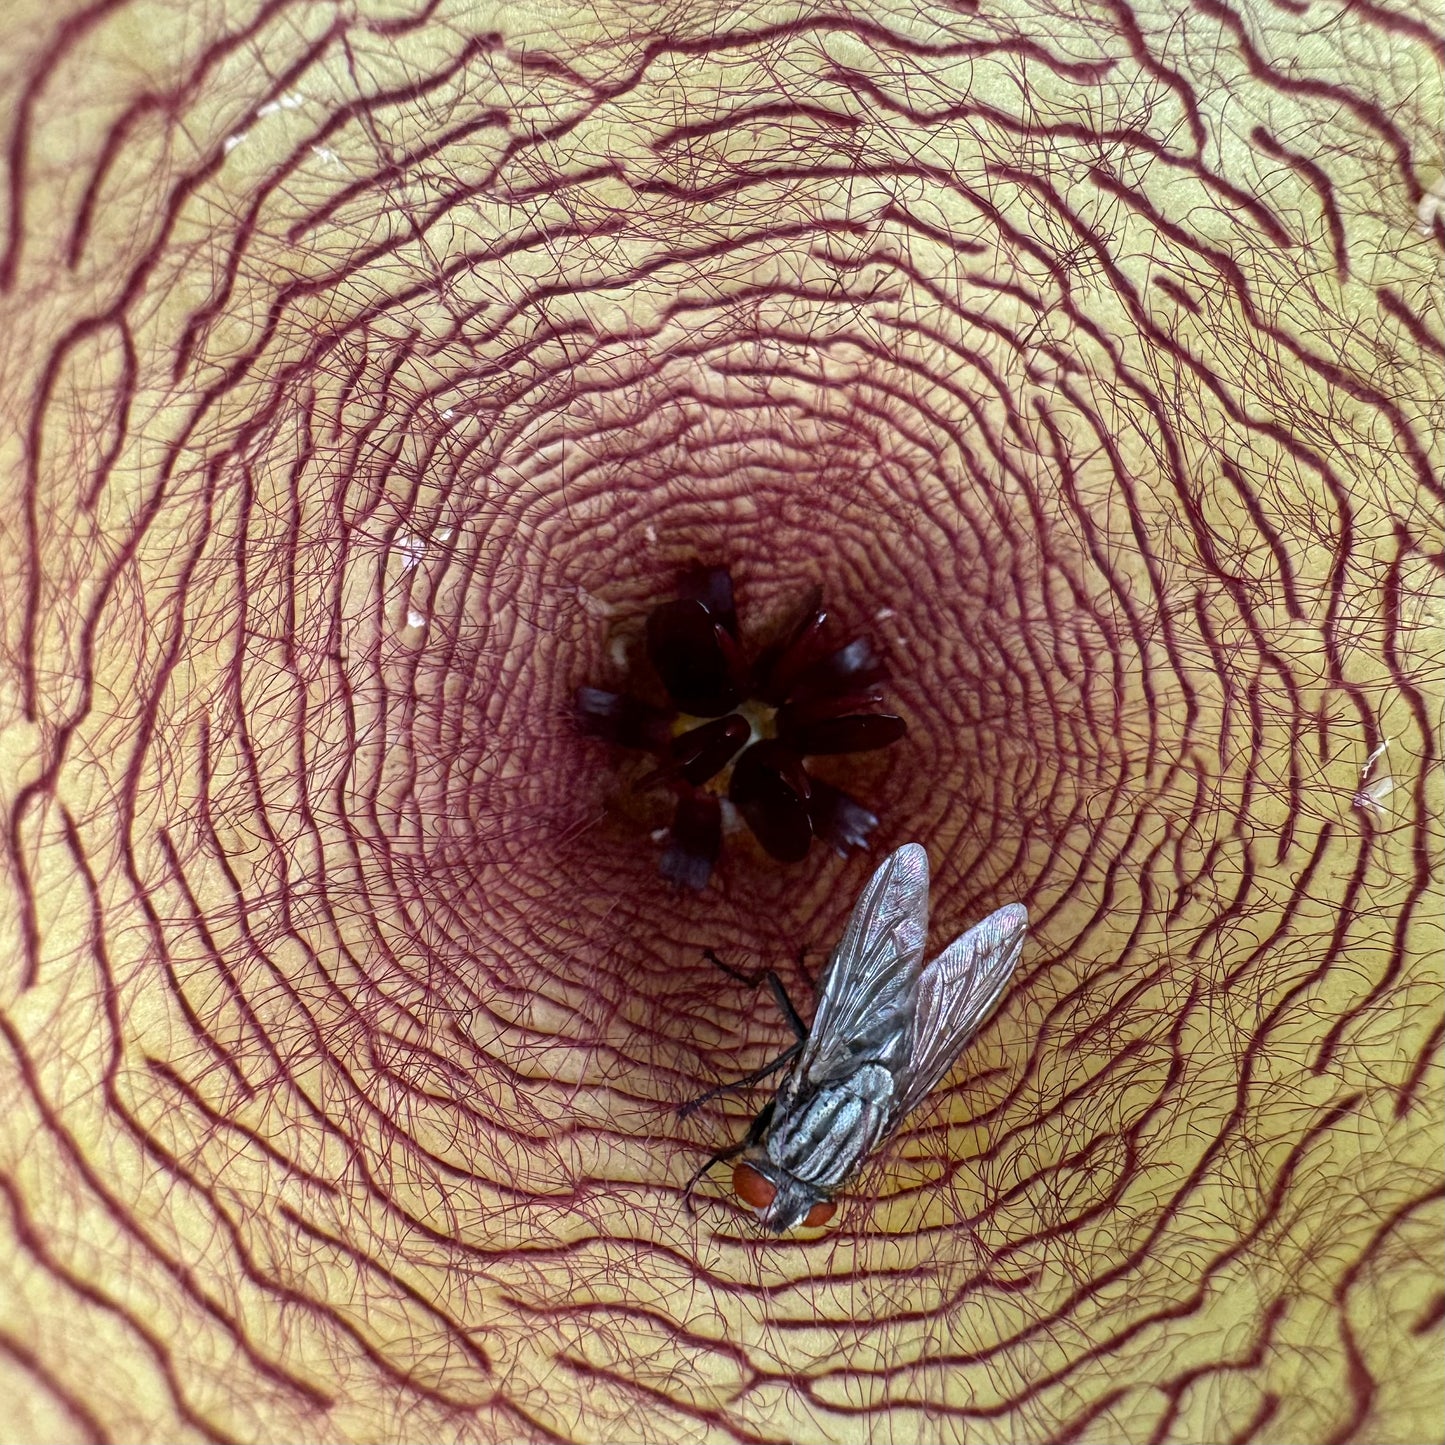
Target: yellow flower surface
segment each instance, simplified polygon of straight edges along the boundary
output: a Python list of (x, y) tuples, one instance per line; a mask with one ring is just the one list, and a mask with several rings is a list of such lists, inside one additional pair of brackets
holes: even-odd
[[(1255, 1442), (1413, 1445), (1445, 1429), (1441, 1134), (1442, 94), (1438, 8), (1421, 3), (1027, 0), (744, 5), (555, 0), (6, 0), (0, 28), (0, 1442)], [(807, 772), (877, 812), (866, 854), (772, 861), (720, 804), (725, 846), (705, 889), (682, 893), (658, 874), (669, 820), (569, 714), (576, 688), (625, 680), (648, 614), (695, 568), (728, 568), (749, 628), (778, 633), (817, 588), (839, 636), (874, 639), (906, 737), (860, 758), (810, 757)], [(678, 1116), (677, 1105), (768, 1061), (791, 1037), (771, 998), (708, 964), (779, 971), (800, 1009), (876, 859), (914, 839), (932, 864), (932, 950), (1006, 902), (1028, 907), (1030, 939), (1004, 1004), (928, 1103), (846, 1192), (828, 1227), (767, 1238), (716, 1172), (684, 1208), (683, 1185), (709, 1153), (739, 1139), (770, 1086)]]

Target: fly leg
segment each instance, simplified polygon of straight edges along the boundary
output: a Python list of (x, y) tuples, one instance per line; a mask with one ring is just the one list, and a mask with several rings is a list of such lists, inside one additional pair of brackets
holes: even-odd
[(774, 1073), (792, 1060), (801, 1050), (806, 1040), (806, 1034), (770, 1063), (740, 1078), (719, 1086), (679, 1106), (677, 1110), (679, 1117), (687, 1117), (709, 1101), (728, 1093), (741, 1092)]
[(744, 1139), (737, 1144), (714, 1153), (694, 1174), (687, 1183), (682, 1201), (689, 1213), (694, 1213), (691, 1198), (694, 1188), (703, 1176), (716, 1165), (743, 1153), (761, 1140), (771, 1120), (775, 1101), (770, 1101), (753, 1120)]
[(722, 972), (749, 987), (756, 987), (759, 982), (766, 979), (780, 1008), (799, 1042), (806, 1040), (808, 1029), (797, 1012), (782, 982), (773, 970), (765, 970), (749, 974), (728, 965), (711, 949), (704, 949), (704, 956)]
[(717, 1087), (679, 1107), (678, 1112), (682, 1118), (690, 1115), (707, 1102), (724, 1094), (743, 1091), (781, 1069), (799, 1053), (808, 1037), (808, 1030), (793, 1005), (782, 982), (772, 970), (750, 975), (726, 965), (711, 949), (704, 951), (707, 958), (724, 973), (754, 988), (761, 979), (766, 979), (780, 1008), (795, 1035), (795, 1043), (771, 1062), (743, 1077)]

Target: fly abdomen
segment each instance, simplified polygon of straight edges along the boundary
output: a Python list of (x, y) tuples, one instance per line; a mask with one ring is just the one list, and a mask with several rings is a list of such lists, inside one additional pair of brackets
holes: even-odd
[(769, 1158), (796, 1178), (827, 1190), (842, 1183), (879, 1141), (886, 1127), (893, 1090), (892, 1075), (880, 1065), (868, 1064), (860, 1068), (844, 1082), (818, 1090), (803, 1108), (775, 1117), (766, 1145)]

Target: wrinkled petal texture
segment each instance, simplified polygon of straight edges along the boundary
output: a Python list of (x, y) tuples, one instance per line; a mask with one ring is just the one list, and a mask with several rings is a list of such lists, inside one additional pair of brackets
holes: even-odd
[[(1440, 761), (1441, 32), (1438, 5), (1293, 3), (676, 5), (12, 0), (0, 9), (0, 419), (0, 1391), (10, 1437), (35, 1440), (1138, 1441), (1414, 1442), (1442, 1436)], [(1023, 901), (1033, 929), (1013, 988), (955, 1072), (808, 1238), (762, 1240), (716, 1170), (686, 1212), (681, 1187), (708, 1153), (740, 1138), (767, 1088), (676, 1117), (678, 1103), (768, 1061), (791, 1039), (770, 998), (709, 966), (779, 970), (800, 1007), (875, 858), (911, 838), (930, 853), (934, 950), (1000, 904)], [(725, 719), (744, 685), (732, 614), (754, 644), (808, 634), (780, 682), (791, 705), (887, 689), (909, 736), (891, 749), (807, 760), (784, 741), (743, 769), (742, 800), (781, 855), (806, 831), (871, 850), (774, 867), (718, 802), (651, 789), (645, 826), (615, 814), (621, 764), (576, 726), (578, 684), (614, 685), (658, 600), (677, 599), (653, 649), (694, 712)], [(814, 587), (827, 601), (834, 648), (796, 618)], [(599, 701), (596, 724), (656, 740), (652, 713), (621, 718)]]

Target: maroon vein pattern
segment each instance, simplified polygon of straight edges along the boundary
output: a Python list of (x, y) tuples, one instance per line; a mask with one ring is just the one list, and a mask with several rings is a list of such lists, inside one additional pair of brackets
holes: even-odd
[[(0, 1356), (11, 1438), (68, 1440), (1405, 1441), (1439, 1437), (1441, 1388), (1439, 760), (1441, 253), (1439, 16), (1412, 4), (819, 7), (214, 4), (22, 3), (5, 11), (0, 250), (0, 943)], [(870, 864), (823, 857), (787, 873), (731, 848), (705, 895), (671, 890), (607, 760), (568, 720), (574, 689), (603, 674), (613, 623), (642, 616), (694, 565), (728, 565), (748, 617), (779, 618), (816, 584), (847, 629), (877, 636), (908, 731), (859, 791), (884, 819), (874, 850), (919, 838), (934, 862), (934, 947), (1002, 901), (1026, 902), (1035, 934), (1007, 1004), (960, 1068), (816, 1239), (767, 1242), (717, 1192), (689, 1219), (679, 1192), (697, 1161), (743, 1129), (749, 1101), (726, 1100), (679, 1124), (675, 1104), (766, 1059), (787, 1036), (769, 1003), (707, 968), (701, 950), (782, 968), (800, 1001)]]

